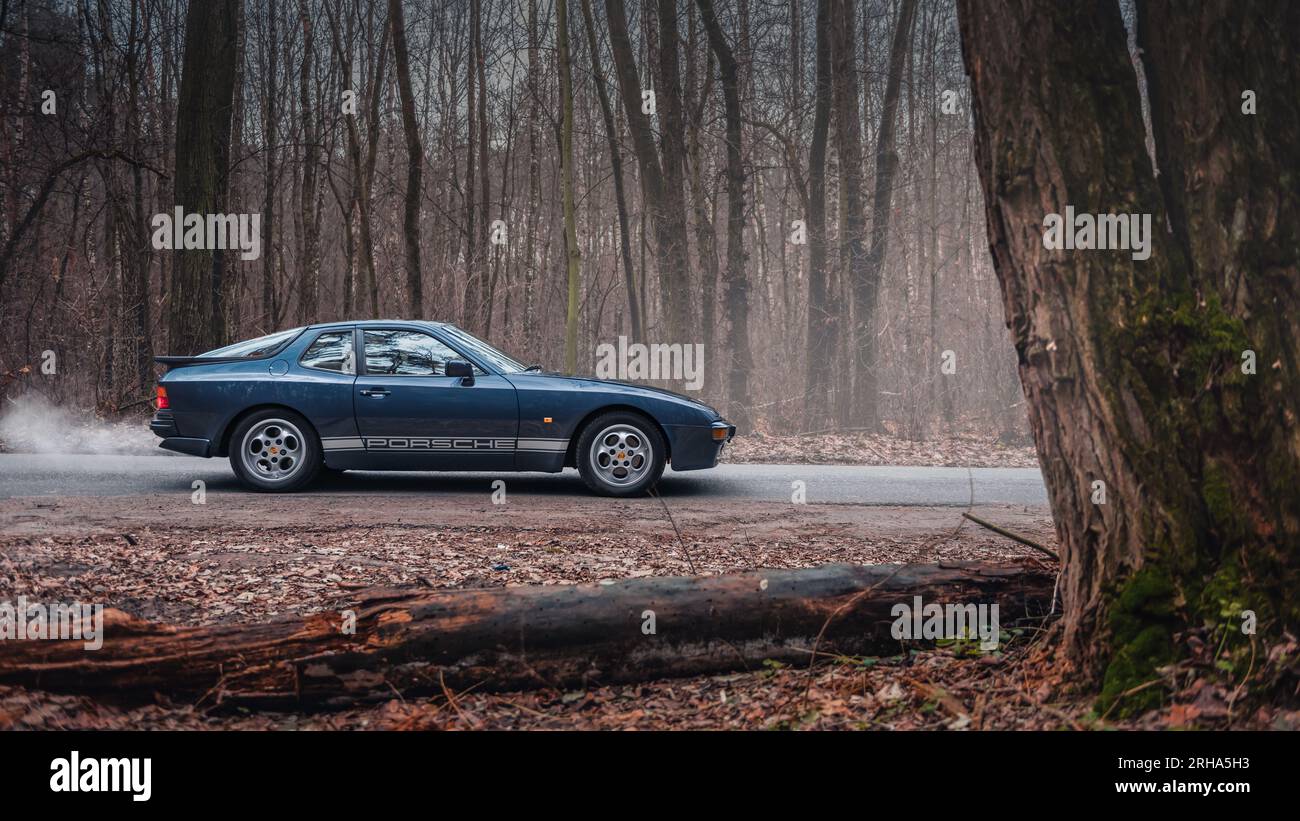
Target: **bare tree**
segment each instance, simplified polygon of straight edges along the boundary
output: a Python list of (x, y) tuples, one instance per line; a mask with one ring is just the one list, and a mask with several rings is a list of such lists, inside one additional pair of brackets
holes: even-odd
[(557, 18), (557, 42), (562, 113), (561, 140), (561, 167), (568, 296), (565, 332), (565, 368), (570, 373), (577, 371), (577, 343), (580, 279), (580, 252), (577, 244), (573, 159), (573, 124), (574, 112), (567, 10), (567, 0), (556, 0)]
[[(217, 0), (189, 5), (186, 20), (185, 49), (177, 110), (176, 203), (187, 213), (224, 213), (230, 150), (230, 132), (235, 76), (236, 31), (242, 8), (241, 0)], [(225, 331), (213, 318), (221, 315), (220, 267), (223, 254), (207, 249), (178, 250), (168, 314), (170, 351), (180, 354), (197, 353), (224, 343)]]
[(717, 19), (711, 0), (697, 0), (711, 47), (718, 58), (724, 97), (727, 148), (728, 238), (725, 280), (731, 356), (726, 369), (733, 417), (737, 423), (747, 426), (751, 424), (748, 406), (750, 402), (749, 377), (752, 367), (748, 323), (749, 304), (746, 268), (747, 257), (743, 245), (745, 221), (745, 172), (742, 153), (741, 110), (738, 63)]
[(536, 351), (537, 344), (536, 335), (537, 319), (535, 311), (537, 268), (537, 231), (542, 207), (539, 144), (540, 75), (541, 71), (538, 0), (528, 0), (527, 23), (528, 55), (527, 59), (529, 160), (528, 167), (528, 208), (526, 222), (525, 274), (524, 291), (524, 346), (531, 357)]
[(277, 319), (277, 296), (274, 285), (275, 254), (270, 252), (274, 245), (275, 210), (277, 199), (277, 170), (276, 161), (279, 150), (278, 121), (280, 114), (278, 110), (278, 74), (279, 58), (278, 49), (277, 10), (273, 7), (267, 9), (267, 37), (263, 53), (267, 85), (264, 97), (263, 118), (265, 140), (263, 193), (261, 222), (262, 236), (262, 247), (268, 251), (262, 255), (262, 271), (261, 304), (268, 317), (267, 325), (274, 326)]
[(644, 340), (644, 319), (638, 295), (631, 253), (631, 238), (628, 211), (626, 199), (622, 155), (613, 108), (608, 94), (607, 83), (601, 60), (595, 25), (589, 0), (581, 0), (581, 7), (591, 60), (594, 83), (600, 104), (610, 158), (620, 232), (619, 243), (624, 272), (626, 294), (633, 340), (638, 342)]
[(808, 165), (807, 239), (809, 250), (807, 329), (807, 381), (805, 398), (809, 427), (816, 428), (828, 416), (830, 377), (836, 340), (836, 313), (831, 310), (828, 285), (827, 256), (825, 172), (832, 95), (831, 62), (831, 0), (818, 0), (816, 22), (816, 74), (814, 122)]
[(635, 62), (622, 0), (605, 0), (610, 30), (610, 42), (625, 112), (627, 116), (640, 171), (643, 195), (654, 226), (656, 259), (660, 278), (660, 305), (668, 335), (675, 340), (689, 339), (694, 334), (696, 313), (689, 289), (690, 272), (686, 243), (687, 232), (684, 191), (682, 121), (680, 106), (681, 85), (678, 73), (676, 22), (676, 3), (672, 0), (658, 0), (658, 20), (666, 43), (660, 42), (659, 85), (654, 91), (655, 106), (662, 98), (664, 107), (662, 144), (663, 158), (656, 148), (649, 117), (642, 109), (642, 88)]
[(408, 157), (407, 185), (405, 199), (403, 228), (406, 263), (406, 276), (408, 309), (414, 317), (423, 317), (423, 305), (422, 272), (420, 262), (420, 211), (423, 153), (415, 111), (415, 102), (412, 87), (403, 13), (401, 0), (389, 0), (389, 21), (392, 28), (395, 69), (401, 101), (401, 110)]
[[(379, 45), (373, 59), (374, 71), (369, 80), (366, 98), (369, 104), (368, 115), (369, 120), (366, 157), (362, 157), (361, 137), (354, 105), (344, 105), (344, 115), (352, 173), (351, 205), (358, 215), (360, 252), (364, 265), (366, 295), (371, 318), (379, 316), (379, 297), (372, 236), (370, 196), (377, 152), (379, 125), (379, 101), (385, 69), (389, 26), (385, 23), (379, 26), (381, 32)], [(326, 8), (328, 12), (335, 49), (346, 85), (344, 89), (354, 102), (359, 96), (351, 86), (354, 79), (352, 52), (344, 49), (338, 11), (332, 11), (327, 0)]]
[(880, 279), (884, 268), (888, 246), (893, 180), (899, 162), (894, 137), (903, 64), (911, 38), (917, 0), (902, 0), (895, 26), (875, 154), (875, 179), (869, 252), (860, 277), (854, 277), (854, 368), (855, 372), (853, 405), (856, 424), (874, 429), (878, 424), (877, 354), (874, 319)]
[(315, 49), (313, 23), (309, 9), (309, 0), (297, 0), (303, 52), (299, 70), (299, 103), (302, 126), (302, 177), (298, 207), (300, 228), (299, 247), (298, 322), (305, 324), (317, 318), (320, 274), (320, 210), (317, 204), (318, 190), (317, 176), (321, 153), (317, 142), (322, 136), (316, 120), (318, 113), (312, 102), (311, 87), (315, 62)]

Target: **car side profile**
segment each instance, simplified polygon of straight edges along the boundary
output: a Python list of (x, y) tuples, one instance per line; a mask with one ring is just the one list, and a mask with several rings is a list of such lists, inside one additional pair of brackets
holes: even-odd
[(159, 382), (157, 409), (150, 426), (166, 449), (202, 457), (227, 457), (242, 484), (254, 491), (287, 492), (305, 487), (323, 470), (500, 471), (558, 472), (574, 466), (593, 493), (629, 497), (652, 490), (668, 463), (676, 471), (712, 468), (737, 430), (709, 406), (671, 392), (628, 383), (547, 373), (524, 365), (456, 326), (438, 322), (369, 320), (323, 324), (284, 331), (198, 355), (155, 357), (169, 369)]

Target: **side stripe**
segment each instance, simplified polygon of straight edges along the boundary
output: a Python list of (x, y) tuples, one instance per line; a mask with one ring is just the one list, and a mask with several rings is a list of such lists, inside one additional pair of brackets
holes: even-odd
[(369, 450), (374, 452), (383, 451), (420, 451), (434, 453), (500, 453), (504, 451), (539, 453), (563, 453), (568, 449), (569, 439), (530, 438), (524, 439), (460, 437), (394, 436), (380, 437), (325, 437), (321, 439), (323, 450), (331, 452)]
[(519, 439), (517, 442), (517, 449), (521, 450), (536, 451), (561, 452), (567, 450), (569, 439)]
[(336, 450), (350, 450), (363, 449), (363, 443), (361, 438), (357, 437), (329, 437), (321, 439), (323, 449), (327, 451)]

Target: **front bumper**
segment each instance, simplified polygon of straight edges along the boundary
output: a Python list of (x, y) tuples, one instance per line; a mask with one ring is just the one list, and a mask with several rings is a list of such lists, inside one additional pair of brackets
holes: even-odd
[(672, 429), (672, 447), (671, 466), (674, 471), (694, 470), (711, 468), (716, 466), (724, 446), (734, 438), (737, 428), (724, 420), (717, 420), (709, 425), (693, 426), (678, 426)]

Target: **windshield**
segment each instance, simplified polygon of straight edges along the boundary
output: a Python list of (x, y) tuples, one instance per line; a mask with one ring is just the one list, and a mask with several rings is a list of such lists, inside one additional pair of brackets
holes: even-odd
[(441, 330), (445, 332), (449, 338), (475, 356), (491, 365), (496, 369), (504, 373), (520, 373), (527, 369), (524, 365), (480, 339), (452, 325), (442, 325)]
[(300, 327), (237, 343), (197, 355), (203, 358), (222, 357), (246, 357), (251, 358), (270, 355), (299, 334), (304, 329)]

